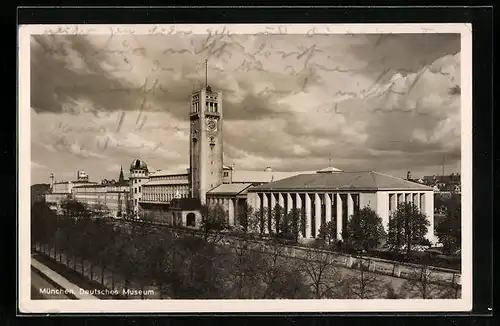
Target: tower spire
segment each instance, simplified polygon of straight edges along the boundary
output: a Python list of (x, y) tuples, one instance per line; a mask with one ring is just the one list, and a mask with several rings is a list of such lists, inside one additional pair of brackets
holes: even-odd
[(122, 183), (124, 182), (124, 180), (123, 167), (121, 166), (119, 178), (119, 181), (117, 182)]

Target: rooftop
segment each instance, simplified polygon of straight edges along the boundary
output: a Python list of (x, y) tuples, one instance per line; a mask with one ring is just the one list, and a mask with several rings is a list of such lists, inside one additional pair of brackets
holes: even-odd
[(150, 177), (168, 176), (171, 175), (188, 175), (188, 169), (187, 167), (185, 168), (172, 169), (158, 170), (150, 173)]
[(189, 184), (189, 181), (186, 177), (186, 179), (176, 180), (150, 180), (142, 185), (143, 187), (146, 186), (151, 186), (170, 185), (182, 185)]
[(97, 184), (97, 182), (87, 181), (81, 180), (77, 180), (75, 181), (64, 181), (54, 182), (54, 184), (70, 184), (68, 183), (77, 184)]
[(212, 189), (208, 192), (208, 194), (212, 195), (222, 195), (226, 194), (231, 195), (238, 194), (243, 192), (248, 188), (252, 186), (252, 183), (235, 183), (231, 184), (222, 184)]
[(234, 170), (232, 173), (232, 183), (266, 183), (283, 179), (298, 175), (298, 174), (315, 173), (310, 171), (281, 172), (275, 171), (260, 171), (238, 170)]
[(270, 183), (254, 187), (249, 190), (253, 192), (258, 191), (289, 190), (381, 190), (425, 190), (430, 192), (433, 188), (392, 176), (372, 171), (363, 171), (359, 172), (323, 173), (305, 174), (301, 174)]

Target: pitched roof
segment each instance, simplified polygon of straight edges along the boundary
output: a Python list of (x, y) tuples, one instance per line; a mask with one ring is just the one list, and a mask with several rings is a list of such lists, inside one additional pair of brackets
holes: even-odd
[(332, 173), (343, 172), (343, 171), (337, 168), (329, 166), (329, 167), (324, 168), (317, 171), (317, 173)]
[(173, 180), (150, 180), (143, 184), (141, 185), (144, 186), (150, 186), (169, 185), (182, 185), (189, 184), (189, 180), (186, 178), (187, 179)]
[(232, 195), (238, 194), (243, 192), (248, 188), (252, 186), (252, 183), (235, 183), (231, 184), (222, 184), (208, 191), (208, 194), (221, 195), (225, 194)]
[(232, 183), (266, 183), (283, 179), (298, 175), (299, 174), (310, 173), (314, 173), (309, 171), (282, 172), (274, 171), (258, 171), (240, 170), (236, 170), (232, 172)]
[(162, 176), (177, 175), (187, 175), (188, 173), (188, 168), (186, 167), (187, 168), (169, 169), (159, 170), (152, 172), (150, 172), (150, 177)]
[(290, 190), (424, 190), (429, 191), (433, 188), (412, 182), (396, 177), (372, 171), (363, 171), (361, 172), (346, 172), (326, 174), (324, 173), (302, 174), (251, 188), (249, 191)]

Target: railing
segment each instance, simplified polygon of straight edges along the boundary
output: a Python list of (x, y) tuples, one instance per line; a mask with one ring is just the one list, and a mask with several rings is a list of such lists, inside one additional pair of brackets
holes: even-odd
[[(120, 298), (143, 299), (163, 299), (161, 291), (154, 286), (145, 287), (131, 280), (127, 280), (119, 273), (109, 267), (103, 267), (93, 262), (67, 252), (49, 244), (41, 244), (37, 243), (33, 245), (32, 250), (49, 260), (55, 269), (65, 268), (65, 274), (75, 273), (80, 277), (82, 277), (89, 286), (81, 286), (94, 290), (106, 293), (100, 296), (101, 299), (115, 299)], [(131, 294), (127, 291), (131, 289), (141, 289), (142, 294)]]
[[(333, 263), (339, 266), (347, 268), (356, 268), (361, 264), (367, 267), (368, 270), (374, 273), (395, 277), (407, 279), (414, 278), (414, 275), (426, 273), (432, 275), (432, 283), (450, 286), (461, 286), (461, 274), (456, 271), (439, 267), (429, 266), (393, 261), (374, 257), (358, 256), (340, 253), (322, 249), (282, 244), (286, 249), (283, 251), (287, 257), (312, 260), (314, 256), (311, 253), (328, 255)], [(203, 231), (178, 227), (173, 227), (169, 224), (142, 220), (131, 220), (125, 219), (120, 222), (126, 222), (144, 224), (148, 225), (154, 228), (168, 229), (172, 232), (181, 233), (197, 236), (203, 236)], [(241, 241), (242, 237), (237, 237), (233, 235), (223, 235), (220, 244), (228, 246), (234, 246), (234, 241)], [(245, 239), (249, 242), (265, 248), (268, 247), (269, 242), (265, 240), (251, 239)]]

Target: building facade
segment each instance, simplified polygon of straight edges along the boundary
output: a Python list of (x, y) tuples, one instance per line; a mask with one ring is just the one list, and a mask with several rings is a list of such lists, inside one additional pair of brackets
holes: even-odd
[(77, 200), (83, 204), (89, 209), (94, 211), (98, 210), (112, 217), (121, 217), (130, 213), (131, 209), (130, 187), (128, 181), (123, 178), (123, 170), (120, 170), (119, 182), (103, 180), (100, 184), (89, 181), (88, 174), (83, 171), (77, 171), (77, 180), (73, 181), (53, 182), (54, 177), (51, 173), (51, 186), (48, 193), (45, 196), (45, 201), (49, 207), (61, 213), (61, 204), (64, 200), (71, 199)]
[(430, 224), (426, 238), (433, 243), (436, 242), (433, 223), (434, 205), (434, 193), (432, 188), (395, 177), (372, 171), (361, 172), (343, 172), (307, 174), (303, 174), (248, 189), (247, 201), (250, 206), (268, 216), (276, 205), (281, 206), (285, 215), (292, 209), (299, 208), (306, 222), (301, 231), (302, 238), (310, 239), (317, 238), (322, 225), (331, 221), (336, 222), (337, 238), (341, 239), (349, 218), (363, 207), (370, 207), (381, 217), (384, 228), (388, 231), (389, 218), (401, 202), (413, 203), (429, 218)]
[(222, 182), (223, 174), (223, 116), (222, 93), (212, 91), (211, 87), (207, 86), (192, 94), (191, 98), (190, 121), (190, 169), (191, 197), (199, 199), (201, 203), (206, 203), (206, 195), (209, 190), (217, 186)]
[(121, 218), (129, 212), (130, 190), (128, 185), (108, 184), (92, 184), (90, 185), (82, 185), (74, 187), (72, 193), (72, 198), (80, 202), (85, 205), (90, 209), (95, 210), (115, 218)]
[(76, 183), (54, 183), (51, 177), (52, 192), (46, 195), (47, 202), (57, 203), (63, 197), (73, 194), (82, 201), (89, 204), (104, 204), (118, 214), (126, 210), (138, 218), (154, 215), (154, 219), (197, 227), (201, 216), (192, 212), (183, 212), (183, 205), (171, 206), (176, 200), (193, 199), (204, 205), (221, 205), (226, 212), (229, 225), (238, 225), (238, 218), (248, 205), (262, 212), (267, 212), (278, 203), (287, 212), (292, 208), (301, 208), (307, 223), (301, 233), (304, 238), (309, 239), (317, 237), (322, 224), (335, 220), (340, 239), (349, 217), (358, 210), (367, 206), (373, 208), (382, 219), (387, 229), (389, 217), (400, 202), (413, 202), (428, 216), (431, 223), (427, 238), (434, 242), (433, 221), (433, 187), (371, 171), (347, 172), (331, 167), (316, 171), (300, 171), (286, 172), (274, 171), (269, 167), (256, 171), (241, 170), (233, 166), (223, 166), (223, 98), (221, 92), (213, 91), (209, 85), (191, 94), (189, 117), (190, 124), (189, 143), (189, 166), (179, 171), (162, 170), (150, 172), (146, 163), (138, 158), (131, 163), (129, 181), (124, 180), (122, 170), (120, 174), (119, 187), (115, 188), (108, 186), (89, 184), (88, 175), (79, 170)]

